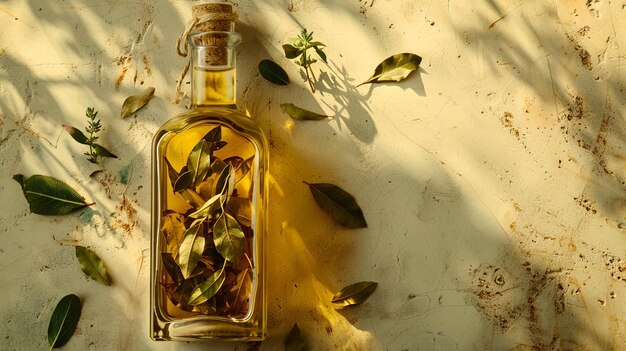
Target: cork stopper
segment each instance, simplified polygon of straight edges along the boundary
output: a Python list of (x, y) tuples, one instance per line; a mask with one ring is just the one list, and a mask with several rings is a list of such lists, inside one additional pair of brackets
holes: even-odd
[(233, 12), (233, 5), (222, 3), (211, 2), (192, 6), (192, 17), (197, 20), (191, 31), (192, 33), (198, 33), (209, 32), (193, 38), (196, 46), (204, 46), (209, 47), (202, 51), (205, 64), (214, 65), (226, 65), (228, 61), (227, 54), (228, 56), (229, 34), (224, 32), (234, 32), (235, 27), (234, 23), (237, 18), (237, 14)]
[(208, 20), (204, 22), (200, 21), (194, 26), (193, 31), (197, 32), (218, 31), (234, 31), (234, 20), (236, 19), (236, 15), (233, 11), (232, 5), (223, 3), (217, 3), (212, 2), (208, 3), (195, 5), (192, 8), (192, 14), (193, 18), (202, 18), (207, 16)]

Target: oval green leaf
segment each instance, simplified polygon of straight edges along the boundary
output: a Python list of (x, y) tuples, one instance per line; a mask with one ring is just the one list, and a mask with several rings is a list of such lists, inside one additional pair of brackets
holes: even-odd
[(361, 209), (352, 195), (335, 185), (326, 183), (310, 184), (305, 182), (309, 187), (312, 194), (315, 200), (319, 206), (333, 217), (338, 224), (349, 228), (366, 228), (367, 224)]
[(386, 59), (377, 66), (372, 77), (359, 85), (371, 83), (398, 82), (407, 78), (413, 71), (417, 70), (422, 60), (422, 58), (418, 55), (410, 53), (404, 53), (391, 56)]
[(186, 279), (190, 277), (200, 258), (204, 250), (205, 244), (205, 239), (203, 235), (203, 230), (204, 226), (202, 220), (196, 220), (186, 231), (179, 249), (178, 262), (184, 278)]
[(369, 282), (365, 281), (349, 285), (333, 296), (331, 302), (335, 309), (342, 309), (346, 307), (356, 305), (362, 303), (370, 297), (377, 287), (378, 283), (374, 282)]
[(103, 262), (97, 254), (85, 247), (81, 246), (75, 246), (75, 254), (79, 261), (81, 270), (89, 277), (94, 280), (101, 284), (109, 286), (111, 285), (111, 281)]
[(82, 196), (64, 182), (52, 177), (41, 175), (36, 175), (26, 178), (20, 174), (16, 174), (13, 178), (21, 184), (24, 195), (29, 204), (30, 212), (42, 215), (64, 215), (81, 209), (92, 204), (87, 204)]
[(270, 82), (279, 85), (285, 85), (289, 84), (289, 78), (286, 72), (279, 65), (272, 61), (267, 59), (261, 61), (258, 66), (261, 76)]
[(60, 347), (67, 343), (72, 336), (80, 318), (81, 311), (82, 307), (80, 299), (75, 294), (71, 294), (64, 297), (59, 301), (52, 314), (48, 328), (48, 342), (51, 349)]
[(120, 114), (122, 119), (127, 117), (131, 115), (146, 105), (150, 99), (154, 96), (155, 91), (155, 87), (149, 87), (139, 94), (127, 97), (123, 103), (122, 109)]
[(321, 120), (325, 119), (330, 116), (320, 114), (301, 108), (290, 103), (285, 103), (280, 105), (284, 112), (293, 118), (299, 120)]
[(180, 192), (191, 187), (193, 184), (195, 172), (192, 170), (187, 170), (179, 176), (175, 182), (173, 189), (174, 193)]
[(295, 324), (290, 331), (284, 341), (285, 347), (285, 351), (303, 351), (307, 350), (307, 345), (301, 334), (301, 332), (297, 324)]
[(189, 297), (188, 304), (194, 306), (201, 304), (207, 301), (215, 295), (220, 289), (224, 283), (225, 277), (222, 270), (216, 272), (212, 275), (205, 281), (197, 286), (191, 293)]
[(189, 170), (194, 172), (192, 183), (196, 186), (205, 179), (209, 171), (211, 164), (211, 157), (212, 153), (208, 143), (204, 140), (200, 140), (194, 147), (188, 157), (187, 162), (187, 167)]
[(64, 129), (73, 139), (79, 143), (84, 145), (88, 145), (89, 144), (88, 139), (84, 133), (78, 129), (74, 127), (67, 125), (61, 125)]
[(213, 238), (217, 250), (225, 260), (235, 263), (239, 262), (244, 253), (246, 238), (240, 226), (234, 217), (224, 212), (217, 221), (213, 229)]
[(282, 47), (284, 51), (285, 55), (285, 57), (289, 59), (293, 59), (299, 57), (302, 53), (302, 51), (292, 45), (288, 44), (283, 44)]

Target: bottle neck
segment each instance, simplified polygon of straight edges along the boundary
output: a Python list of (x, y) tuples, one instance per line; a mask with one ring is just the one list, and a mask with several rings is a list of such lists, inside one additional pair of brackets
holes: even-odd
[(191, 93), (192, 107), (213, 106), (217, 106), (234, 107), (236, 103), (236, 69), (234, 65), (231, 67), (205, 67), (193, 65), (191, 72)]
[(239, 35), (234, 32), (206, 32), (192, 37), (195, 41), (192, 46), (191, 54), (191, 93), (192, 107), (214, 106), (227, 107), (235, 107), (236, 99), (236, 57), (235, 48), (239, 41)]

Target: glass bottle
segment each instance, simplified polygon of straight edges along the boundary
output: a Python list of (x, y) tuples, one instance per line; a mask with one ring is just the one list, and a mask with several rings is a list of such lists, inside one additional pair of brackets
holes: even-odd
[(266, 138), (254, 119), (237, 111), (235, 103), (235, 47), (240, 43), (240, 35), (231, 30), (221, 31), (191, 32), (187, 38), (191, 49), (192, 103), (191, 108), (169, 120), (156, 132), (152, 147), (151, 291), (151, 338), (155, 340), (177, 340), (186, 341), (207, 339), (262, 340), (266, 332), (265, 274), (264, 239), (266, 231), (268, 152)]

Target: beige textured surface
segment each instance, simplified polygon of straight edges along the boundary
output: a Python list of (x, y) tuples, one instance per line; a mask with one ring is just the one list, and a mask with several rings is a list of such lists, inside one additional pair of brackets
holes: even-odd
[[(184, 62), (174, 52), (174, 41), (189, 19), (191, 2), (176, 0), (5, 0), (0, 2), (0, 188), (3, 207), (0, 217), (0, 274), (2, 290), (0, 345), (2, 350), (46, 350), (47, 322), (58, 299), (75, 292), (85, 303), (78, 330), (63, 350), (280, 350), (286, 333), (296, 321), (305, 332), (312, 350), (522, 350), (533, 349), (596, 350), (626, 350), (626, 124), (625, 120), (626, 4), (623, 0), (553, 1), (308, 0), (241, 0), (234, 6), (240, 17), (237, 27), (244, 37), (239, 56), (239, 105), (257, 118), (271, 140), (271, 194), (269, 252), (269, 338), (262, 344), (220, 344), (154, 343), (148, 339), (149, 155), (151, 136), (161, 123), (185, 106), (173, 104), (175, 79)], [(54, 175), (97, 203), (91, 211), (56, 218), (31, 215), (17, 183), (10, 178), (16, 173)], [(356, 231), (339, 228), (316, 206), (302, 181), (336, 183), (355, 195), (364, 211), (370, 228)], [(320, 66), (319, 92), (311, 96), (296, 67), (281, 56), (280, 44), (297, 33), (301, 23), (328, 45), (329, 67)], [(61, 131), (61, 124), (82, 125), (86, 106), (99, 109), (105, 129), (101, 142), (120, 155), (120, 160), (107, 160), (97, 180), (88, 175), (98, 168), (86, 161), (82, 148)], [(424, 57), (420, 73), (404, 83), (355, 88), (387, 55), (412, 51)], [(334, 291), (360, 280), (379, 281), (378, 290), (362, 307), (338, 313), (327, 302)], [(89, 246), (105, 260), (115, 284), (109, 288), (87, 280), (79, 269), (72, 245)], [(156, 97), (137, 115), (122, 121), (118, 117), (122, 100), (146, 86), (156, 86)], [(270, 57), (286, 68), (294, 83), (287, 87), (272, 86), (258, 75), (257, 63)], [(329, 121), (296, 123), (279, 110), (284, 101), (335, 115)], [(120, 174), (131, 170), (130, 182), (122, 185)]]

